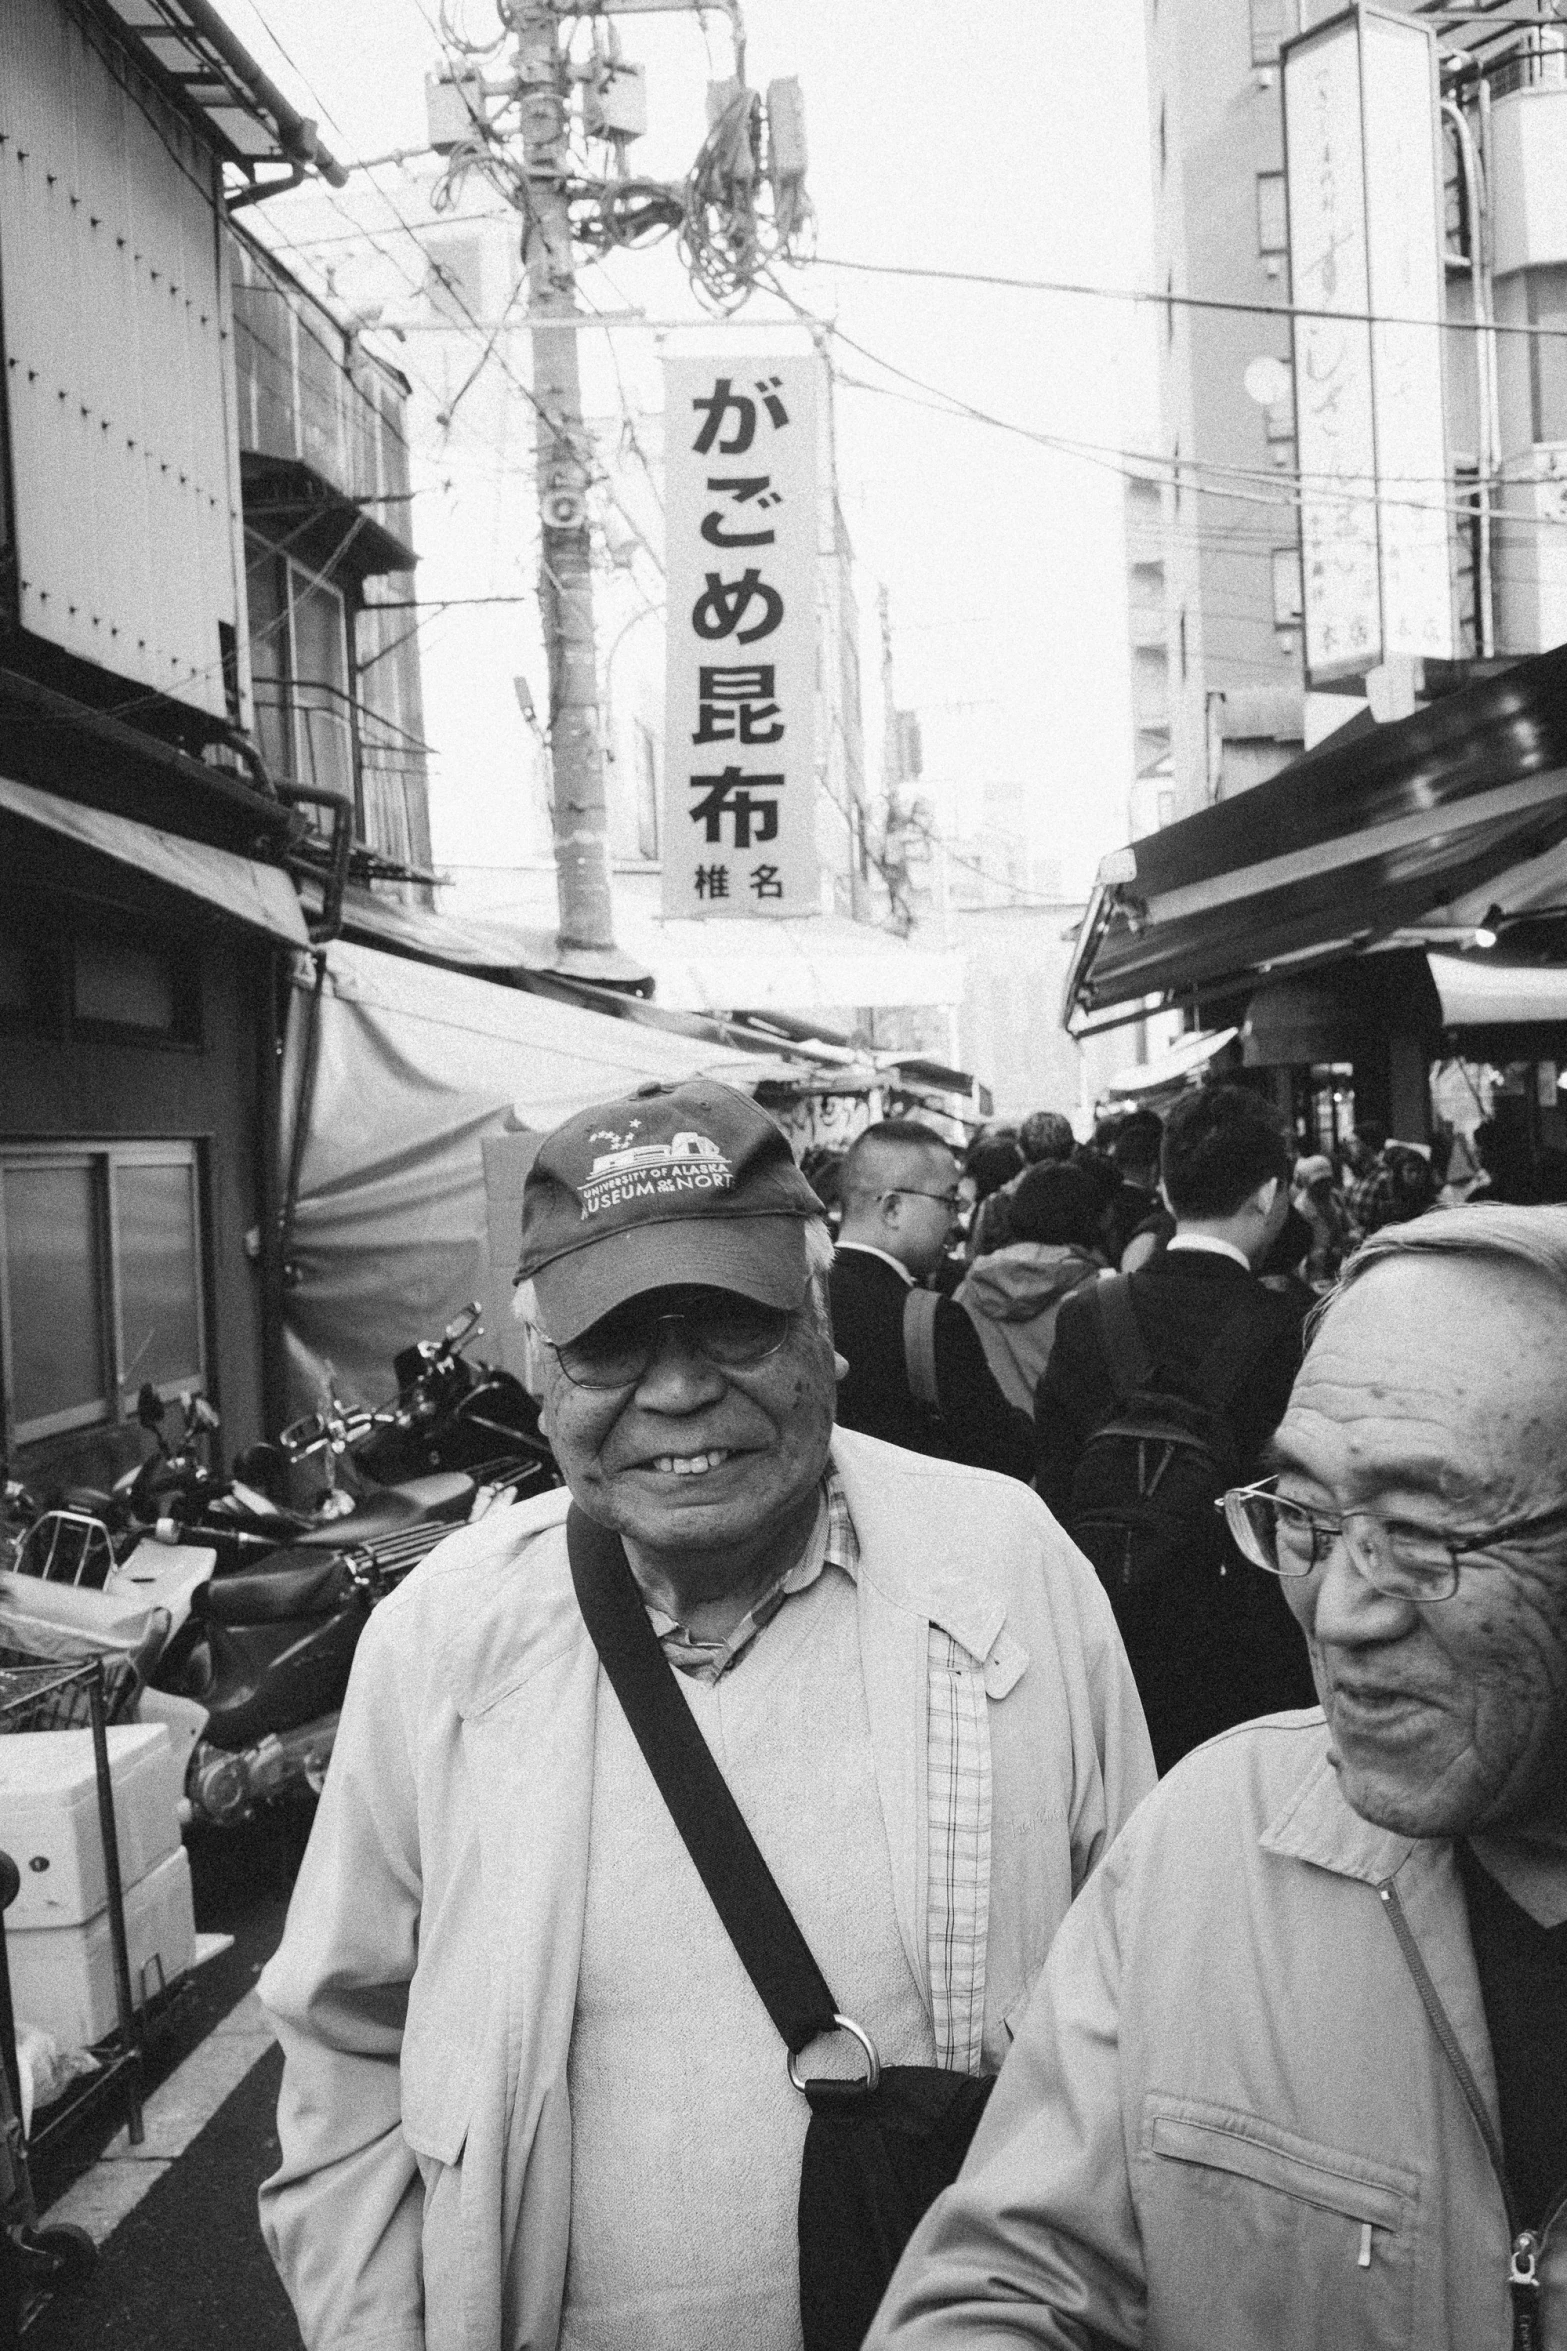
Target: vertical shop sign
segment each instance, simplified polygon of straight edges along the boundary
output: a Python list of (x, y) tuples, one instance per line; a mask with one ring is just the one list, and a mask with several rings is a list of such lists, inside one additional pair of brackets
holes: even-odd
[(751, 359), (665, 361), (667, 656), (663, 912), (670, 916), (734, 917), (813, 914), (819, 911), (815, 831), (816, 582), (817, 548), (815, 359), (806, 357)]
[(1446, 657), (1454, 650), (1440, 319), (1443, 313), (1442, 206), (1433, 43), (1430, 29), (1362, 5), (1286, 45), (1284, 61), (1285, 136), (1301, 521), (1305, 646), (1308, 683), (1357, 676), (1395, 656)]

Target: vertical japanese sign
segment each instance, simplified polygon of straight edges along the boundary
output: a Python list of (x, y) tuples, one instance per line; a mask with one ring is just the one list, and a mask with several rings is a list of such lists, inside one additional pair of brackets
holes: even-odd
[(663, 912), (671, 916), (801, 915), (819, 912), (815, 830), (816, 585), (817, 545), (815, 358), (665, 361), (667, 657)]
[(1427, 27), (1360, 6), (1287, 45), (1283, 64), (1297, 439), (1300, 470), (1306, 668), (1312, 682), (1357, 675), (1393, 656), (1444, 657), (1453, 653), (1446, 448), (1440, 321), (1443, 311), (1442, 204), (1432, 37)]

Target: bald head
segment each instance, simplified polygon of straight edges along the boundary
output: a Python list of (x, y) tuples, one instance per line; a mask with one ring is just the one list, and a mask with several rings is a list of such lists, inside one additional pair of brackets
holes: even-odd
[(954, 1154), (937, 1134), (911, 1121), (885, 1121), (865, 1129), (850, 1150), (842, 1172), (843, 1219), (839, 1245), (872, 1247), (895, 1259), (919, 1280), (933, 1272), (945, 1252), (955, 1218), (959, 1174)]

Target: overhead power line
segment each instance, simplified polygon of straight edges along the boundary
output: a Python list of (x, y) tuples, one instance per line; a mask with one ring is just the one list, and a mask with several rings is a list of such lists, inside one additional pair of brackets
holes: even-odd
[(817, 253), (798, 265), (840, 269), (863, 275), (899, 277), (1110, 301), (1124, 304), (1258, 316), (1285, 322), (1295, 319), (1505, 335), (1535, 339), (1567, 339), (1567, 327), (1530, 323), (1504, 323), (1487, 320), (1444, 319), (1360, 310), (1335, 309), (1290, 303), (1277, 304), (1136, 288), (1110, 288), (1079, 281), (1044, 279), (916, 265), (851, 260)]

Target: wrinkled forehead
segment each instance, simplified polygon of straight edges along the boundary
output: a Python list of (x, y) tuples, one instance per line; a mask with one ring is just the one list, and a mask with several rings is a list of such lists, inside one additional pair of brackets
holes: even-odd
[(1311, 1342), (1275, 1443), (1284, 1459), (1307, 1460), (1326, 1451), (1367, 1480), (1382, 1466), (1429, 1466), (1442, 1484), (1512, 1482), (1535, 1471), (1560, 1483), (1567, 1471), (1567, 1304), (1549, 1282), (1526, 1267), (1480, 1256), (1422, 1256), (1412, 1252), (1376, 1263), (1331, 1302)]

